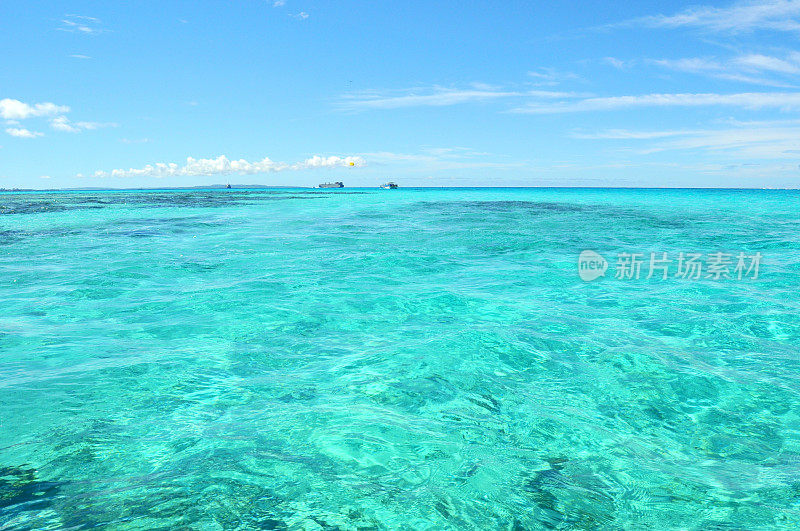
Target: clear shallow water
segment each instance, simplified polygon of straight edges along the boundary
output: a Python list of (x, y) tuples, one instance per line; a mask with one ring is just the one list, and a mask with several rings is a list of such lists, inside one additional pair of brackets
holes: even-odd
[[(495, 189), (390, 191), (346, 189), (342, 191), (303, 190), (2, 194), (0, 207), (0, 528), (70, 527), (332, 529), (409, 528), (759, 528), (800, 526), (800, 193), (785, 191), (640, 191)], [(613, 262), (617, 252), (762, 252), (759, 280), (579, 280), (576, 260), (583, 249), (594, 249)]]

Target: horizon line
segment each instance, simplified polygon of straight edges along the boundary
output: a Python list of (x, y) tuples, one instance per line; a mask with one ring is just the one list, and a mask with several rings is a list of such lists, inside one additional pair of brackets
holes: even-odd
[[(35, 192), (114, 192), (137, 191), (159, 191), (246, 190), (284, 189), (323, 190), (330, 192), (336, 192), (344, 189), (375, 190), (382, 189), (377, 186), (356, 186), (340, 188), (323, 189), (313, 186), (265, 185), (233, 185), (229, 188), (222, 184), (175, 187), (126, 187), (116, 188), (94, 187), (46, 188), (0, 188), (0, 194)], [(720, 187), (710, 186), (706, 187), (660, 186), (573, 186), (565, 185), (559, 186), (531, 185), (529, 186), (416, 186), (400, 187), (400, 189), (572, 189), (595, 190), (694, 190), (749, 191), (753, 190), (770, 191), (795, 191), (800, 190), (800, 186), (794, 187)]]

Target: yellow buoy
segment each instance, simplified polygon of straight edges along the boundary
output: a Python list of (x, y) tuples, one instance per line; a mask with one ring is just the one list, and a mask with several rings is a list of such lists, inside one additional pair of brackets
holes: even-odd
[(354, 166), (355, 164), (355, 163), (351, 161), (349, 164), (350, 166)]

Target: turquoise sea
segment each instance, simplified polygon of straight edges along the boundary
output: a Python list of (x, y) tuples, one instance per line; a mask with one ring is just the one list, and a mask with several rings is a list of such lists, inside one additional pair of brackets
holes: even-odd
[[(800, 191), (535, 189), (401, 189), (396, 191), (346, 188), (342, 190), (295, 189), (20, 193), (0, 193), (0, 529), (588, 529), (759, 529), (800, 528)], [(619, 253), (654, 253), (732, 254), (731, 278), (678, 278), (674, 264), (667, 278), (654, 277), (614, 278)], [(578, 275), (578, 254), (591, 249), (609, 261), (607, 276), (586, 283)], [(763, 256), (757, 276), (733, 274), (738, 253)]]

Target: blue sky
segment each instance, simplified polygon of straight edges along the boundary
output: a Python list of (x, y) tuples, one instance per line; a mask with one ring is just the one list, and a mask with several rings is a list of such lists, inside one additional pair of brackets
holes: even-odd
[(0, 130), (0, 187), (150, 187), (197, 185), (227, 182), (309, 186), (335, 178), (351, 186), (375, 186), (390, 179), (404, 186), (687, 186), (800, 187), (800, 0), (697, 3), (679, 2), (572, 2), (286, 1), (106, 2), (0, 2)]

